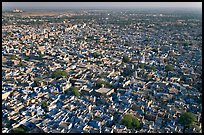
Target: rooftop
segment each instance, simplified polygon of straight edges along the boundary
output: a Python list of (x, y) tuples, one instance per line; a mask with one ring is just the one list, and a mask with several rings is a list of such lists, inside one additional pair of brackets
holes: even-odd
[(105, 88), (98, 88), (100, 89), (96, 90), (97, 93), (102, 93), (100, 94), (107, 93), (113, 89)]

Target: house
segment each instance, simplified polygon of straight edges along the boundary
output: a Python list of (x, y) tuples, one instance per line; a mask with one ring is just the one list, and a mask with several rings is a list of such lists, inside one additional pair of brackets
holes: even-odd
[(94, 90), (90, 88), (89, 89), (86, 85), (84, 86), (80, 89), (82, 93), (82, 94), (91, 95), (91, 92)]

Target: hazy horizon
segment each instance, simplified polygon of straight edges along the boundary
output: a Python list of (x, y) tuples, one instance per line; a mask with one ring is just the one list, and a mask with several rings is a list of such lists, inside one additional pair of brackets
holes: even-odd
[(202, 9), (202, 2), (2, 2), (2, 10), (10, 10), (18, 8), (16, 9), (28, 10), (47, 9), (112, 9), (110, 8), (119, 9), (124, 9), (143, 8), (182, 8), (180, 9), (187, 8), (191, 8)]

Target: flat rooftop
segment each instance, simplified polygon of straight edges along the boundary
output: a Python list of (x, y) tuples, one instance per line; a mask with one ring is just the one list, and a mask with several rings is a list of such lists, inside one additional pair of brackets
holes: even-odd
[(10, 94), (12, 91), (8, 91), (10, 92), (7, 92), (3, 94), (2, 95), (2, 100), (6, 99)]
[(111, 90), (113, 89), (105, 88), (98, 88), (100, 89), (96, 90), (96, 92), (103, 94), (103, 93), (107, 93)]

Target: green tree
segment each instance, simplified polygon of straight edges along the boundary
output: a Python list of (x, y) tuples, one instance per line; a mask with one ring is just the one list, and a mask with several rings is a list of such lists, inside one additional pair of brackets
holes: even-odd
[(122, 74), (122, 76), (126, 77), (131, 76), (133, 75), (134, 71), (131, 67), (132, 66), (127, 66), (127, 67), (123, 69)]
[(144, 63), (141, 63), (140, 66), (141, 69), (144, 69)]
[(150, 68), (153, 72), (154, 70), (155, 72), (156, 68), (155, 66), (151, 66)]
[(25, 63), (21, 61), (18, 65), (18, 66), (22, 67), (26, 67), (26, 64)]
[(147, 98), (149, 100), (151, 100), (152, 99), (150, 95), (148, 95)]
[(111, 88), (112, 86), (110, 83), (103, 80), (97, 80), (96, 84), (96, 88), (101, 88), (102, 86), (103, 84), (105, 88), (106, 87)]
[(43, 80), (40, 78), (35, 78), (34, 83), (38, 86), (40, 86), (40, 84)]
[(132, 115), (128, 114), (127, 114), (123, 117), (122, 121), (122, 124), (128, 127), (131, 127), (132, 125)]
[(97, 74), (99, 75), (96, 77), (101, 78), (104, 76), (102, 74)]
[(171, 65), (166, 65), (165, 67), (165, 71), (168, 72), (169, 71), (173, 71), (173, 66)]
[(182, 126), (183, 124), (184, 129), (183, 127), (183, 134), (185, 131), (185, 129), (190, 127), (194, 125), (196, 121), (196, 117), (193, 113), (189, 112), (186, 112), (182, 114), (179, 119), (179, 122)]
[(11, 129), (10, 133), (26, 133), (27, 129), (28, 130), (26, 126), (22, 125), (19, 126), (19, 127)]
[(183, 44), (183, 46), (188, 47), (189, 46), (189, 42), (187, 41), (186, 40)]
[(129, 128), (136, 129), (138, 129), (140, 127), (140, 123), (138, 119), (130, 114), (126, 114), (123, 118), (121, 122), (121, 123)]
[(132, 120), (132, 127), (136, 129), (139, 129), (140, 125), (140, 124), (139, 120), (135, 117), (133, 117)]
[(52, 78), (57, 78), (66, 77), (67, 76), (67, 72), (66, 71), (61, 69), (59, 69), (55, 70), (52, 74)]
[(10, 59), (14, 60), (19, 58), (15, 55), (13, 53), (11, 56), (10, 54)]
[(43, 108), (43, 109), (48, 107), (48, 103), (46, 101), (42, 101), (41, 107)]
[(29, 56), (24, 58), (25, 61), (29, 61), (30, 60)]
[(77, 87), (72, 87), (70, 88), (71, 90), (73, 95), (77, 97), (81, 95), (80, 94)]
[[(12, 126), (12, 124), (14, 124), (14, 123), (18, 122), (15, 120), (14, 119), (7, 120), (7, 123), (5, 124), (5, 127), (10, 128)], [(8, 118), (7, 118), (8, 119)]]
[(95, 57), (93, 58), (97, 58), (101, 55), (99, 53), (95, 52), (90, 54), (92, 55), (91, 56)]
[(201, 104), (202, 104), (202, 94), (199, 98), (198, 96), (198, 103)]
[(126, 63), (130, 62), (129, 57), (127, 56), (123, 56), (122, 61), (122, 62)]

